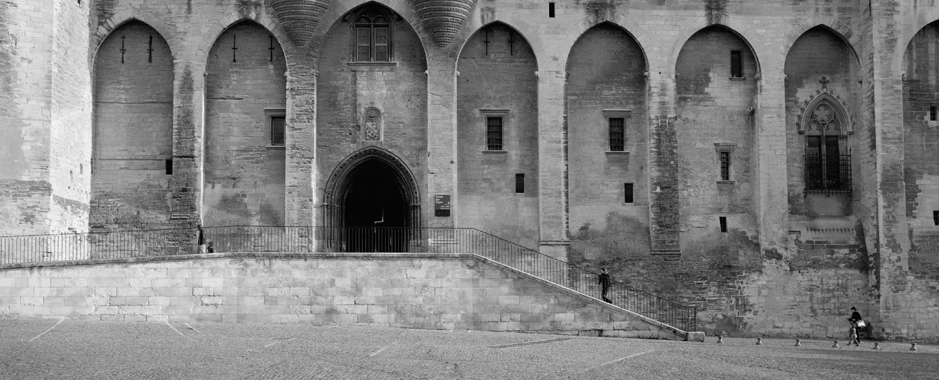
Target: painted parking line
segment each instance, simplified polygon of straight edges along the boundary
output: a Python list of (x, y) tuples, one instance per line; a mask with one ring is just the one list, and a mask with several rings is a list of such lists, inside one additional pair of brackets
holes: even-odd
[(548, 339), (536, 341), (523, 342), (519, 343), (507, 344), (501, 345), (489, 346), (489, 348), (499, 349), (526, 346), (530, 345), (543, 344), (558, 342), (565, 341), (573, 338), (551, 338), (553, 339)]
[(264, 348), (268, 348), (275, 345), (282, 343), (285, 343), (297, 339), (295, 338), (288, 338), (290, 339), (281, 340), (273, 342), (262, 347)]
[(397, 341), (396, 341), (391, 344), (380, 349), (370, 354), (369, 357), (373, 357), (379, 354), (385, 350), (389, 348), (397, 343)]
[(54, 329), (66, 319), (65, 317), (62, 317), (56, 324), (34, 337), (28, 340), (28, 342), (32, 342), (36, 340)]
[(187, 336), (174, 327), (168, 322), (166, 322), (167, 327), (168, 326), (180, 335), (184, 337), (186, 337)]
[(649, 351), (637, 353), (635, 354), (629, 355), (625, 357), (613, 360), (596, 366), (589, 369), (588, 370), (588, 371), (606, 366), (613, 364), (632, 358), (651, 353), (655, 351), (656, 350), (649, 350)]
[(193, 327), (187, 323), (184, 323), (184, 327), (185, 326), (191, 330), (192, 330), (200, 334), (201, 335), (205, 335), (205, 334), (198, 330)]

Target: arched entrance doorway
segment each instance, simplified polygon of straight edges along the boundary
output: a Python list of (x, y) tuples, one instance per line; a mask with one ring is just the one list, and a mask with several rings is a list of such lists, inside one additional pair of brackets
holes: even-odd
[(380, 148), (372, 147), (358, 151), (346, 158), (334, 171), (327, 183), (325, 198), (327, 202), (324, 224), (329, 232), (328, 239), (332, 249), (347, 252), (406, 252), (418, 235), (420, 224), (420, 199), (413, 176), (403, 162), (391, 153)]

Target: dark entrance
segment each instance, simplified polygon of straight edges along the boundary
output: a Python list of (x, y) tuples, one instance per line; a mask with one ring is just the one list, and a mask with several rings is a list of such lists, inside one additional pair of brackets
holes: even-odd
[(409, 207), (403, 184), (392, 167), (378, 159), (368, 159), (351, 170), (346, 180), (348, 184), (342, 202), (345, 249), (350, 252), (406, 252), (408, 243), (408, 226)]

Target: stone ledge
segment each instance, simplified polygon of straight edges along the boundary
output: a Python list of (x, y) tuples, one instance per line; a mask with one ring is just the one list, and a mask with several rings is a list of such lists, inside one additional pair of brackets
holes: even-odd
[(68, 261), (60, 261), (44, 263), (10, 264), (0, 265), (0, 270), (51, 267), (65, 267), (139, 263), (184, 261), (202, 259), (248, 258), (259, 259), (271, 258), (286, 259), (348, 258), (396, 259), (407, 258), (469, 258), (477, 255), (464, 253), (351, 253), (329, 252), (296, 252), (262, 253), (232, 252), (228, 253), (191, 254), (153, 257), (141, 257), (110, 259), (99, 259)]

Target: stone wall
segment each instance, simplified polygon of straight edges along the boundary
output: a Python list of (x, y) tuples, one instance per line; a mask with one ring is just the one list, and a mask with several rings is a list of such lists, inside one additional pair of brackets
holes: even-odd
[(51, 233), (75, 231), (82, 232), (88, 229), (91, 169), (89, 162), (91, 155), (92, 120), (91, 116), (92, 102), (91, 69), (88, 50), (74, 48), (78, 46), (88, 46), (90, 37), (87, 31), (89, 3), (67, 0), (55, 0), (54, 5), (53, 45), (51, 89), (51, 109), (49, 174), (52, 187), (52, 195), (49, 221)]
[(179, 260), (0, 270), (0, 316), (31, 317), (63, 317), (98, 320), (187, 322), (192, 321), (273, 323), (357, 324), (432, 329), (469, 329), (495, 331), (532, 331), (570, 333), (600, 330), (606, 335), (678, 339), (684, 338), (643, 318), (584, 295), (552, 285), (473, 255), (369, 254), (312, 254), (306, 255), (183, 257)]
[(53, 27), (49, 21), (54, 19), (54, 0), (30, 2), (5, 2), (0, 5), (0, 65), (1, 75), (0, 108), (0, 158), (5, 164), (0, 166), (0, 213), (4, 226), (2, 230), (4, 234), (26, 234), (49, 233), (50, 227), (52, 185), (49, 177), (51, 102), (50, 98)]
[[(934, 231), (930, 147), (936, 137), (923, 112), (933, 97), (915, 68), (930, 67), (919, 52), (935, 44), (932, 23), (939, 19), (939, 6), (930, 2), (861, 1), (612, 1), (558, 2), (554, 18), (543, 1), (478, 2), (454, 17), (459, 27), (435, 28), (406, 0), (378, 0), (395, 14), (396, 65), (389, 67), (349, 65), (351, 27), (342, 17), (366, 1), (303, 2), (321, 6), (292, 41), (263, 1), (161, 2), (142, 0), (101, 0), (86, 2), (16, 0), (0, 4), (0, 57), (3, 130), (0, 157), (11, 164), (0, 167), (0, 213), (5, 233), (41, 233), (81, 227), (83, 197), (92, 197), (91, 225), (152, 227), (201, 223), (214, 207), (202, 201), (206, 138), (207, 63), (213, 45), (226, 30), (244, 19), (256, 22), (273, 34), (284, 51), (286, 73), (287, 146), (284, 153), (284, 218), (287, 224), (322, 223), (325, 181), (345, 157), (366, 146), (376, 145), (400, 157), (415, 178), (422, 225), (476, 227), (537, 244), (543, 252), (589, 267), (610, 266), (615, 278), (701, 306), (703, 327), (748, 333), (784, 333), (775, 316), (803, 314), (804, 289), (784, 287), (773, 295), (780, 303), (759, 297), (763, 284), (785, 284), (811, 272), (814, 282), (832, 275), (868, 280), (865, 287), (822, 287), (818, 297), (839, 298), (838, 305), (868, 303), (868, 315), (891, 336), (932, 337), (939, 329), (915, 320), (934, 308)], [(529, 45), (538, 74), (535, 86), (537, 135), (524, 149), (537, 149), (536, 163), (519, 163), (537, 185), (527, 187), (517, 228), (478, 217), (468, 184), (461, 162), (458, 61), (479, 30), (499, 21)], [(172, 92), (158, 118), (171, 142), (161, 140), (138, 153), (160, 146), (157, 157), (134, 160), (91, 174), (87, 120), (94, 120), (95, 131), (110, 124), (86, 104), (85, 63), (69, 65), (88, 56), (52, 47), (83, 43), (85, 37), (72, 34), (88, 12), (89, 56), (124, 36), (122, 25), (148, 25), (167, 41), (153, 52), (172, 63), (170, 81), (151, 80), (160, 93)], [(825, 196), (805, 197), (802, 155), (805, 143), (796, 126), (805, 102), (824, 87), (841, 98), (856, 130), (847, 139), (852, 152), (853, 192), (836, 202)], [(714, 139), (697, 146), (715, 126), (737, 132), (747, 121), (741, 108), (752, 99), (750, 146), (740, 142), (733, 151), (733, 195), (703, 179), (715, 173)], [(711, 81), (702, 96), (703, 77), (685, 76), (687, 70), (724, 70), (726, 52), (709, 53), (702, 37), (714, 38), (715, 50), (748, 45), (756, 70), (744, 83)], [(602, 112), (576, 104), (612, 98), (621, 103), (593, 107), (630, 110), (627, 154), (605, 154)], [(363, 109), (374, 103), (384, 114), (384, 138), (378, 143), (360, 142)], [(100, 183), (121, 185), (119, 198), (144, 201), (114, 204), (101, 214), (92, 194)], [(435, 194), (452, 194), (452, 217), (433, 217), (432, 202)], [(810, 324), (840, 322), (841, 306), (820, 310)], [(819, 218), (819, 204), (840, 206), (840, 219)], [(154, 159), (173, 159), (173, 175), (167, 176)], [(634, 183), (634, 202), (624, 202), (625, 183)], [(728, 234), (716, 232), (720, 215), (728, 217)], [(157, 120), (124, 111), (137, 124)], [(102, 73), (121, 74), (121, 70), (93, 68), (96, 82)], [(601, 91), (588, 92), (587, 73)], [(714, 25), (726, 28), (724, 34), (711, 34)], [(608, 53), (615, 61), (597, 64)], [(507, 167), (501, 178), (516, 174)]]
[[(626, 30), (609, 23), (602, 23), (586, 31), (571, 48), (566, 67), (567, 73), (565, 93), (566, 126), (568, 131), (571, 255), (590, 261), (621, 261), (649, 255), (649, 198), (647, 170), (648, 131), (647, 127), (646, 78), (647, 64), (643, 50)], [(624, 118), (624, 151), (610, 151), (609, 118)], [(633, 197), (629, 203), (625, 196), (627, 184), (632, 185)]]
[[(676, 82), (678, 97), (678, 113), (681, 117), (677, 130), (678, 160), (675, 165), (680, 182), (681, 250), (683, 255), (705, 256), (725, 267), (753, 266), (746, 258), (758, 237), (757, 212), (754, 201), (754, 185), (758, 180), (753, 153), (753, 144), (755, 136), (753, 111), (755, 111), (759, 68), (750, 46), (732, 31), (722, 27), (709, 27), (693, 35), (683, 46), (676, 63)], [(740, 52), (741, 77), (731, 77), (731, 51)], [(728, 154), (727, 180), (722, 179), (721, 153)], [(725, 232), (721, 231), (720, 217), (725, 218)]]
[(247, 225), (284, 226), (285, 210), (285, 146), (272, 146), (271, 133), (271, 117), (286, 115), (286, 64), (282, 49), (274, 37), (260, 25), (250, 22), (243, 22), (227, 29), (217, 40), (210, 51), (206, 71), (206, 109), (203, 205), (203, 224), (207, 226)]
[(912, 240), (910, 256), (910, 268), (915, 274), (935, 278), (939, 278), (939, 226), (939, 215), (935, 215), (939, 207), (939, 136), (939, 70), (939, 60), (935, 54), (939, 41), (936, 37), (939, 32), (939, 23), (933, 23), (918, 32), (909, 43), (904, 56), (903, 104), (904, 108), (904, 175), (906, 202), (906, 215), (910, 228)]
[[(458, 147), (458, 177), (461, 213), (460, 223), (470, 226), (486, 226), (486, 231), (528, 247), (538, 247), (538, 186), (539, 182), (537, 124), (537, 62), (529, 45), (518, 32), (501, 24), (493, 24), (477, 32), (462, 49), (457, 69)], [(487, 117), (502, 117), (503, 145), (500, 149), (489, 150), (487, 146)], [(516, 174), (524, 175), (523, 193), (517, 193)]]
[(151, 27), (139, 21), (133, 21), (122, 25), (101, 44), (95, 57), (95, 102), (94, 153), (91, 177), (91, 209), (90, 222), (92, 228), (155, 228), (167, 226), (171, 211), (169, 196), (171, 175), (167, 166), (174, 167), (173, 156), (173, 97), (174, 65), (172, 53), (162, 35)]

